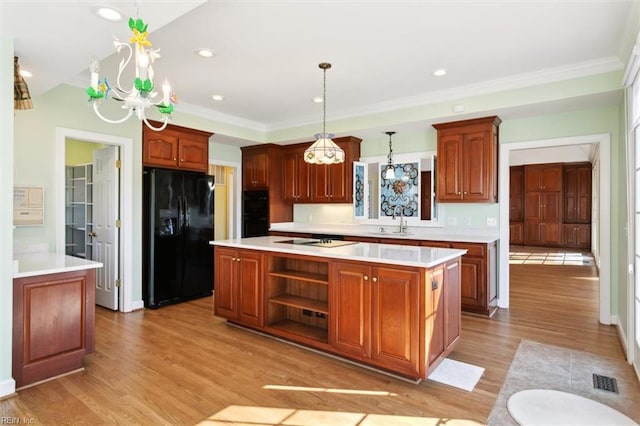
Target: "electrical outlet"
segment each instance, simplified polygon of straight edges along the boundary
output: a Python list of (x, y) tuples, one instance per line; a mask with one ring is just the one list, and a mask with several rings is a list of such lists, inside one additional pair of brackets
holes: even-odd
[(313, 316), (313, 312), (311, 310), (303, 309), (302, 312), (303, 315), (308, 316)]
[(471, 219), (470, 217), (466, 217), (464, 220), (465, 227), (466, 226), (470, 226), (471, 224)]
[(457, 223), (457, 218), (455, 217), (448, 217), (447, 220), (448, 225), (453, 226), (455, 226)]
[(492, 227), (498, 226), (497, 225), (497, 219), (495, 218), (487, 218), (487, 226)]

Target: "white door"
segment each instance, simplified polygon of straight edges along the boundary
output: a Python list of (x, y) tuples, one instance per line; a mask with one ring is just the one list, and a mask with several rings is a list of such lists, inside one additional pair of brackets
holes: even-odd
[(96, 304), (117, 311), (119, 296), (117, 282), (119, 275), (118, 255), (119, 251), (119, 229), (116, 225), (119, 215), (118, 195), (119, 171), (117, 164), (119, 157), (119, 149), (116, 145), (93, 151), (93, 199), (94, 203), (93, 214), (93, 240), (94, 260), (102, 262), (104, 266), (96, 271), (96, 289), (95, 300)]

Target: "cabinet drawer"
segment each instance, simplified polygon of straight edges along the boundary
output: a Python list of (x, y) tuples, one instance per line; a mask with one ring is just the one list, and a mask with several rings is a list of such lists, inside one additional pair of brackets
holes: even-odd
[(451, 243), (451, 247), (455, 249), (467, 249), (467, 253), (463, 257), (473, 257), (486, 258), (486, 246), (482, 244), (464, 243), (460, 243), (454, 242), (456, 243)]

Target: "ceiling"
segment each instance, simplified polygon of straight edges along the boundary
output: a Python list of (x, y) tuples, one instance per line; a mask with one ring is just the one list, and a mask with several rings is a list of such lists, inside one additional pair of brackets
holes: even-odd
[[(311, 101), (322, 94), (322, 73), (317, 64), (327, 61), (334, 65), (327, 72), (327, 120), (365, 115), (442, 99), (445, 93), (463, 93), (482, 86), (498, 89), (519, 80), (524, 85), (533, 76), (551, 81), (563, 78), (568, 70), (580, 70), (584, 75), (623, 68), (637, 32), (638, 2), (633, 0), (596, 0), (390, 1), (227, 0), (223, 1), (14, 1), (0, 0), (3, 37), (13, 38), (15, 51), (23, 68), (34, 73), (28, 82), (32, 95), (40, 95), (62, 83), (89, 86), (88, 61), (93, 56), (100, 58), (102, 71), (116, 69), (118, 59), (113, 53), (112, 36), (126, 41), (131, 36), (126, 22), (109, 23), (94, 15), (92, 6), (109, 3), (132, 17), (141, 16), (149, 25), (149, 39), (162, 56), (154, 65), (157, 85), (167, 77), (178, 97), (177, 111), (194, 112), (231, 124), (265, 132), (322, 122), (322, 105)], [(502, 118), (563, 109), (609, 104), (620, 101), (621, 93), (611, 93), (588, 99), (565, 100), (555, 105), (540, 105), (497, 112)], [(213, 49), (215, 57), (207, 59), (196, 56), (195, 50), (202, 47)], [(443, 77), (434, 77), (433, 71), (443, 67), (449, 72)], [(227, 137), (226, 142), (240, 144), (251, 142)], [(223, 94), (224, 101), (213, 101), (212, 94)]]

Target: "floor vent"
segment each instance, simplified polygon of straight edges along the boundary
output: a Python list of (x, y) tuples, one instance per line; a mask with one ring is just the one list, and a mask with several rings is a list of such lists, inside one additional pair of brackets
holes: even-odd
[(619, 393), (618, 390), (616, 378), (595, 374), (594, 372), (593, 377), (593, 385), (595, 389), (603, 390), (610, 392)]

